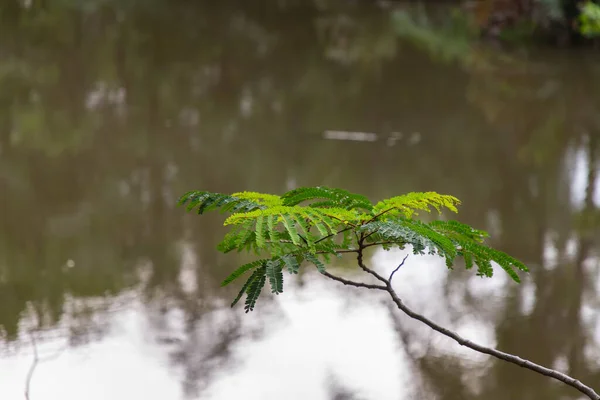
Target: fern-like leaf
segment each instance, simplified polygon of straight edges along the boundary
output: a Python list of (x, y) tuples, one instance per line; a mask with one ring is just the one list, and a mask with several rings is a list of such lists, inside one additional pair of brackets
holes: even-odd
[(482, 243), (489, 235), (486, 231), (474, 229), (468, 225), (452, 220), (447, 221), (438, 220), (428, 223), (432, 228), (438, 232), (451, 238), (456, 238), (461, 237), (467, 240), (473, 240), (477, 242)]
[(234, 270), (230, 275), (225, 278), (221, 284), (222, 287), (227, 285), (235, 280), (248, 271), (264, 265), (268, 262), (273, 260), (269, 259), (260, 259), (262, 260), (257, 260), (243, 265)]
[(451, 240), (465, 261), (465, 267), (468, 269), (472, 268), (474, 263), (478, 266), (478, 271), (476, 275), (490, 277), (494, 274), (491, 261), (495, 262), (508, 273), (511, 278), (517, 282), (520, 282), (520, 278), (513, 268), (526, 272), (528, 271), (527, 267), (521, 262), (505, 253), (487, 246), (483, 242), (489, 236), (487, 232), (475, 229), (465, 224), (455, 221), (435, 221), (428, 223), (432, 228)]
[(448, 195), (442, 195), (435, 192), (413, 192), (407, 194), (390, 198), (379, 202), (373, 208), (373, 214), (379, 216), (378, 220), (383, 220), (396, 217), (402, 215), (408, 218), (412, 217), (419, 210), (430, 212), (432, 207), (439, 212), (444, 207), (454, 212), (458, 211), (456, 207), (460, 202), (456, 197)]
[(289, 234), (292, 241), (295, 245), (299, 245), (300, 243), (300, 237), (294, 223), (291, 218), (288, 214), (281, 214), (283, 224)]
[(235, 298), (231, 304), (232, 309), (237, 303), (238, 303), (241, 298), (248, 290), (253, 281), (259, 278), (261, 275), (264, 276), (263, 272), (259, 270), (255, 270), (255, 271), (247, 280), (240, 290)]
[(246, 290), (247, 297), (245, 303), (245, 311), (246, 313), (253, 310), (264, 286), (266, 281), (266, 266), (263, 266), (255, 271), (253, 275), (254, 278), (247, 287)]
[(318, 271), (322, 273), (326, 271), (325, 266), (318, 258), (318, 257), (313, 254), (309, 253), (308, 253), (304, 255), (305, 259), (315, 265)]
[(272, 293), (278, 294), (283, 292), (283, 287), (282, 260), (278, 259), (276, 260), (271, 260), (266, 262), (266, 274), (269, 280), (272, 291)]
[(528, 272), (528, 268), (523, 263), (511, 256), (503, 252), (473, 241), (469, 241), (459, 240), (460, 252), (465, 259), (466, 267), (472, 267), (474, 261), (478, 268), (477, 276), (493, 277), (493, 271), (491, 261), (496, 263), (516, 282), (521, 282), (515, 268), (524, 272)]
[(224, 222), (231, 227), (217, 248), (225, 253), (234, 250), (270, 254), (271, 258), (260, 259), (240, 266), (222, 282), (223, 287), (248, 272), (252, 272), (233, 302), (232, 307), (246, 294), (245, 308), (246, 312), (253, 310), (267, 279), (274, 294), (283, 292), (283, 268), (292, 274), (297, 274), (304, 260), (314, 264), (319, 272), (325, 273), (325, 263), (329, 263), (332, 255), (339, 257), (347, 251), (362, 251), (365, 247), (378, 245), (387, 250), (397, 246), (401, 248), (411, 244), (414, 254), (436, 254), (445, 258), (447, 266), (451, 268), (457, 255), (463, 258), (467, 269), (477, 266), (477, 275), (491, 277), (496, 263), (515, 280), (519, 281), (518, 270), (527, 271), (526, 266), (514, 258), (484, 244), (487, 233), (456, 221), (435, 221), (426, 223), (413, 219), (418, 212), (436, 210), (440, 213), (443, 207), (457, 213), (456, 207), (460, 202), (454, 197), (433, 192), (412, 193), (383, 200), (374, 205), (364, 196), (333, 188), (318, 187), (294, 189), (281, 196), (254, 192), (241, 192), (230, 195), (198, 191), (188, 192), (179, 199), (179, 205), (185, 205), (188, 211), (196, 210), (200, 214), (213, 210), (232, 213)]
[[(243, 225), (244, 229), (234, 231), (233, 236), (236, 240), (229, 236), (226, 237), (226, 242), (220, 247), (225, 250), (229, 250), (234, 246), (257, 250), (265, 249), (279, 255), (283, 243), (288, 240), (298, 248), (305, 247), (314, 253), (316, 244), (319, 240), (335, 234), (344, 227), (360, 223), (365, 216), (355, 211), (338, 208), (322, 209), (315, 209), (299, 206), (274, 206), (269, 208), (256, 210), (244, 213), (236, 213), (226, 219), (225, 225)], [(315, 232), (310, 232), (312, 227), (316, 227)], [(257, 243), (250, 243), (253, 239)]]
[(247, 212), (259, 209), (264, 209), (268, 207), (255, 201), (240, 198), (235, 196), (203, 191), (191, 191), (181, 196), (177, 203), (180, 205), (186, 205), (187, 212), (197, 208), (197, 214), (202, 214), (208, 211), (219, 209), (223, 212)]
[(444, 236), (435, 231), (426, 224), (419, 221), (401, 217), (396, 219), (384, 221), (377, 221), (366, 224), (362, 227), (363, 231), (369, 234), (378, 234), (375, 238), (382, 241), (381, 243), (396, 244), (401, 247), (407, 244), (412, 245), (414, 254), (423, 254), (427, 248), (430, 254), (438, 254), (446, 258), (447, 264), (450, 265), (456, 256), (457, 252), (454, 243)]
[(312, 207), (342, 208), (350, 210), (353, 209), (362, 209), (370, 212), (373, 206), (369, 199), (364, 196), (340, 189), (320, 186), (321, 187), (306, 187), (295, 189), (286, 193), (282, 196), (283, 204), (289, 206), (294, 206), (306, 201), (322, 200), (321, 201), (312, 203)]
[(282, 257), (282, 259), (287, 269), (290, 274), (298, 274), (300, 266), (300, 264), (298, 261), (297, 256), (292, 254), (289, 254)]
[(231, 196), (237, 198), (252, 201), (259, 204), (269, 207), (278, 206), (283, 205), (283, 201), (280, 196), (265, 193), (251, 192), (246, 191), (244, 192), (233, 193)]
[(255, 228), (256, 242), (256, 243), (259, 248), (265, 247), (265, 240), (263, 226), (264, 228), (264, 216), (260, 215), (256, 220)]

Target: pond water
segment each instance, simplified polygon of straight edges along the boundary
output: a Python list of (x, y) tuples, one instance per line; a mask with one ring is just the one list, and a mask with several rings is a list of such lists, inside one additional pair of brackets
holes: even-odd
[[(238, 286), (220, 288), (221, 279), (246, 259), (243, 255), (217, 253), (216, 245), (224, 232), (220, 215), (196, 216), (174, 206), (178, 197), (188, 190), (281, 192), (298, 186), (325, 185), (363, 193), (373, 200), (413, 191), (434, 190), (461, 198), (460, 220), (491, 232), (490, 244), (524, 261), (532, 270), (518, 286), (499, 269), (492, 279), (479, 278), (459, 265), (449, 272), (440, 258), (411, 256), (394, 281), (399, 294), (414, 309), (474, 340), (569, 373), (591, 386), (600, 382), (599, 267), (597, 167), (600, 153), (600, 55), (583, 50), (513, 48), (508, 52), (473, 42), (448, 19), (448, 7), (415, 10), (400, 5), (326, 1), (310, 2), (170, 2), (50, 1), (0, 7), (0, 399), (235, 399), (387, 400), (406, 399), (579, 399), (578, 393), (562, 384), (465, 349), (398, 312), (382, 294), (345, 287), (310, 270), (287, 280), (283, 295), (264, 294), (253, 314), (229, 306)], [(378, 272), (390, 271), (403, 258), (403, 251), (373, 251), (367, 260)], [(362, 279), (351, 257), (329, 267), (342, 275)]]

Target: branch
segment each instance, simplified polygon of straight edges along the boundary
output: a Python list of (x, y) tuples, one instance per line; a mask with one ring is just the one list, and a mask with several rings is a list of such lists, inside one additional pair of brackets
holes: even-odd
[(360, 282), (356, 282), (339, 277), (331, 274), (325, 271), (320, 273), (336, 281), (343, 283), (344, 285), (348, 285), (357, 287), (361, 287), (371, 289), (375, 289), (380, 290), (387, 291), (387, 287), (382, 285), (367, 284), (365, 283)]
[(382, 282), (387, 286), (388, 282), (386, 279), (373, 270), (366, 267), (363, 261), (363, 250), (365, 246), (364, 245), (364, 237), (361, 233), (361, 236), (359, 240), (358, 239), (359, 248), (357, 251), (357, 260), (358, 264), (362, 270), (370, 274), (376, 278), (378, 280)]
[(389, 280), (388, 278), (389, 284), (391, 284), (394, 274), (403, 266), (405, 262), (409, 255), (410, 254), (407, 254), (399, 265), (394, 269), (390, 275)]
[(393, 207), (389, 209), (387, 209), (379, 213), (374, 216), (369, 220), (366, 222), (364, 223), (366, 224), (374, 221), (378, 218), (384, 214), (397, 208), (398, 207)]
[(350, 227), (349, 227), (335, 233), (332, 233), (319, 239), (316, 242), (315, 240), (315, 244), (320, 242), (329, 238), (337, 235), (340, 233), (347, 231), (354, 228)]
[[(356, 253), (359, 251), (356, 249), (349, 249), (345, 250), (335, 250), (333, 251), (337, 254), (348, 253)], [(315, 254), (330, 254), (332, 253), (325, 251), (321, 251), (323, 252), (318, 252)]]
[[(393, 242), (377, 242), (365, 244), (364, 243), (363, 248), (365, 248), (375, 246), (390, 244), (395, 244), (399, 245), (402, 243), (395, 242), (391, 241)], [(364, 237), (368, 237), (368, 235)]]
[(593, 389), (576, 379), (558, 371), (545, 367), (514, 355), (481, 345), (464, 338), (455, 332), (445, 328), (439, 325), (425, 317), (413, 311), (405, 305), (394, 290), (388, 281), (387, 290), (398, 308), (410, 317), (419, 321), (427, 325), (434, 330), (454, 340), (460, 344), (478, 352), (490, 355), (499, 359), (509, 362), (538, 373), (558, 380), (574, 388), (587, 396), (593, 400), (600, 400), (600, 395), (596, 393)]
[(385, 279), (374, 271), (364, 265), (362, 251), (364, 248), (363, 242), (365, 237), (361, 237), (359, 241), (359, 246), (357, 260), (361, 269), (370, 274), (385, 284), (385, 289), (380, 285), (371, 285), (353, 282), (332, 275), (328, 273), (323, 273), (328, 277), (348, 285), (378, 289), (387, 291), (398, 308), (410, 317), (419, 321), (425, 324), (434, 330), (473, 350), (519, 366), (530, 370), (545, 376), (551, 377), (564, 383), (584, 394), (592, 400), (600, 400), (600, 395), (591, 388), (578, 380), (570, 376), (553, 369), (548, 368), (514, 355), (475, 343), (461, 336), (457, 333), (441, 326), (414, 311), (406, 306), (399, 297), (391, 285), (391, 281), (394, 275), (404, 263), (406, 256), (397, 268), (392, 272), (389, 279)]

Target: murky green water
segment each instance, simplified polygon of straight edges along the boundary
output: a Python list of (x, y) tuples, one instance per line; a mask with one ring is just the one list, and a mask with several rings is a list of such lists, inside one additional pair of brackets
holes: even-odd
[[(399, 314), (378, 294), (341, 287), (311, 272), (290, 280), (284, 295), (264, 297), (253, 315), (227, 307), (237, 288), (219, 288), (220, 282), (243, 258), (218, 254), (215, 247), (223, 230), (219, 216), (197, 217), (173, 206), (177, 197), (188, 190), (281, 192), (302, 185), (330, 185), (364, 193), (374, 200), (408, 191), (431, 190), (453, 194), (463, 200), (460, 220), (492, 231), (492, 244), (528, 263), (533, 273), (517, 286), (500, 272), (490, 281), (458, 268), (449, 274), (440, 260), (413, 257), (397, 278), (398, 291), (413, 308), (471, 338), (572, 374), (592, 386), (600, 381), (598, 312), (598, 202), (596, 173), (600, 139), (600, 57), (577, 50), (516, 51), (508, 59), (479, 45), (471, 45), (453, 29), (432, 33), (389, 9), (322, 2), (272, 2), (268, 6), (247, 2), (97, 2), (49, 1), (28, 9), (0, 4), (0, 399), (22, 399), (36, 349), (39, 360), (29, 385), (30, 399), (278, 399), (551, 399), (577, 399), (577, 392), (521, 369), (468, 351)], [(396, 265), (402, 253), (373, 253), (370, 263), (383, 272)], [(353, 275), (351, 258), (336, 266)]]

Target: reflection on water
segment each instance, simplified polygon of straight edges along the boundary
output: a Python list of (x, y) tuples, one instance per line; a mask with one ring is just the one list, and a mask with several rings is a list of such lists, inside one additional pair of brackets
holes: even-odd
[[(413, 258), (397, 279), (398, 290), (412, 307), (476, 340), (561, 369), (591, 384), (600, 381), (597, 266), (599, 213), (597, 184), (599, 63), (596, 54), (538, 50), (507, 57), (468, 42), (463, 30), (444, 23), (440, 29), (407, 11), (333, 2), (272, 2), (268, 8), (234, 2), (165, 3), (157, 2), (33, 2), (29, 9), (4, 1), (0, 6), (0, 376), (0, 394), (21, 399), (33, 355), (32, 339), (41, 357), (30, 386), (31, 399), (179, 398), (228, 399), (243, 393), (247, 398), (376, 399), (551, 399), (578, 398), (572, 390), (515, 367), (468, 352), (398, 314), (377, 294), (340, 287), (312, 273), (301, 274), (281, 297), (264, 296), (253, 315), (227, 307), (237, 288), (219, 288), (219, 282), (246, 256), (220, 255), (214, 249), (223, 230), (219, 216), (194, 217), (173, 206), (178, 195), (189, 189), (280, 192), (295, 186), (324, 184), (362, 192), (374, 200), (408, 191), (431, 190), (453, 194), (464, 201), (460, 220), (494, 232), (493, 244), (530, 264), (533, 273), (518, 287), (501, 275), (486, 281), (458, 268), (449, 274), (438, 260)], [(398, 261), (398, 253), (373, 253), (372, 264), (383, 271)], [(352, 258), (338, 265), (351, 275)], [(433, 9), (432, 22), (448, 12)]]

